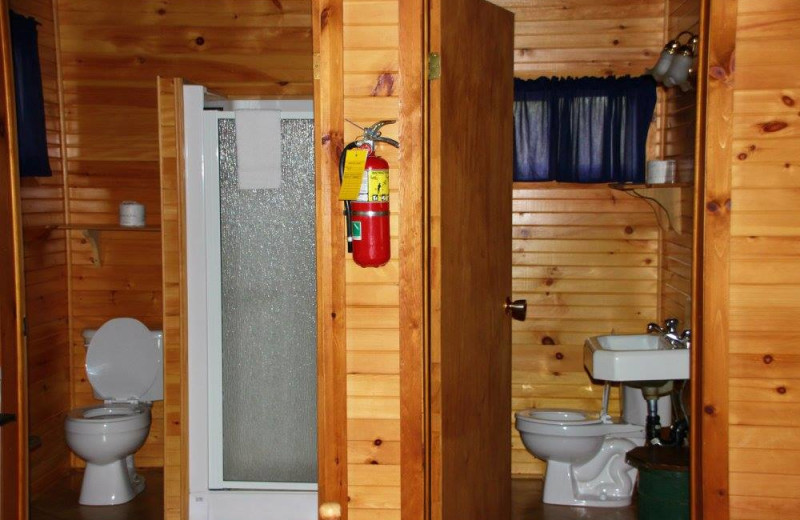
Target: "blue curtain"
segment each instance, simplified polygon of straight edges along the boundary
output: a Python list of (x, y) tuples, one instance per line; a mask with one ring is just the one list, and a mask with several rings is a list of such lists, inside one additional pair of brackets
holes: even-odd
[(52, 175), (49, 163), (46, 134), (43, 92), (37, 40), (36, 19), (25, 17), (10, 10), (10, 25), (16, 105), (18, 148), (20, 175), (24, 177)]
[(656, 83), (650, 75), (638, 77), (602, 78), (540, 78), (533, 80), (515, 79), (514, 124), (514, 181), (551, 181), (593, 183), (644, 182), (646, 140), (656, 102)]

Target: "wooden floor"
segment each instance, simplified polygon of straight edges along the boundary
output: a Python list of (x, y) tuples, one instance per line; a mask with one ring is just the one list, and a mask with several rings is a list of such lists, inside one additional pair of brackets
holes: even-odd
[(541, 502), (543, 483), (540, 479), (512, 479), (512, 520), (637, 520), (637, 511), (635, 505), (622, 508), (591, 508), (558, 506), (545, 504)]
[(32, 501), (30, 505), (30, 520), (157, 520), (163, 518), (163, 472), (158, 469), (146, 469), (139, 472), (145, 477), (146, 485), (145, 490), (129, 503), (113, 506), (82, 506), (78, 504), (82, 477), (82, 472), (76, 472), (66, 479), (46, 491)]
[[(161, 470), (140, 470), (146, 481), (146, 490), (129, 503), (116, 506), (80, 506), (78, 500), (82, 477), (82, 472), (75, 472), (60, 485), (56, 485), (31, 502), (30, 511), (30, 520), (157, 520), (163, 518), (163, 476)], [(513, 479), (512, 484), (512, 520), (636, 520), (636, 506), (624, 508), (576, 508), (543, 504), (541, 500), (542, 490), (542, 481), (537, 479)]]

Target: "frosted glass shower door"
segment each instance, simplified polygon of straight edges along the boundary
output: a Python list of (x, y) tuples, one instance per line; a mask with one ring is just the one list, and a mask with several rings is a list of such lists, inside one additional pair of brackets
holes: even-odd
[(235, 115), (231, 112), (206, 112), (205, 150), (217, 149), (216, 159), (204, 165), (204, 177), (207, 229), (209, 374), (209, 489), (233, 489), (314, 490), (317, 486), (316, 419), (316, 305), (315, 214), (312, 119), (281, 119), (281, 183), (279, 189), (238, 189)]

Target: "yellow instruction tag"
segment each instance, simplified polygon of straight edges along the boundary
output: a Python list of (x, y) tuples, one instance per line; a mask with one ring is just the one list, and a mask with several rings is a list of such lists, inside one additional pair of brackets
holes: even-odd
[(339, 200), (357, 200), (361, 191), (364, 171), (368, 153), (366, 149), (349, 149), (346, 154), (343, 176), (339, 196)]

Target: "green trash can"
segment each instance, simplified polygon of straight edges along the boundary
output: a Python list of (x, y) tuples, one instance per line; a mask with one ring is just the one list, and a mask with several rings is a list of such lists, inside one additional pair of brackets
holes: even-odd
[(638, 520), (690, 520), (689, 493), (690, 486), (689, 477), (689, 449), (684, 447), (647, 446), (636, 448), (627, 453), (626, 461), (639, 470), (638, 487)]

